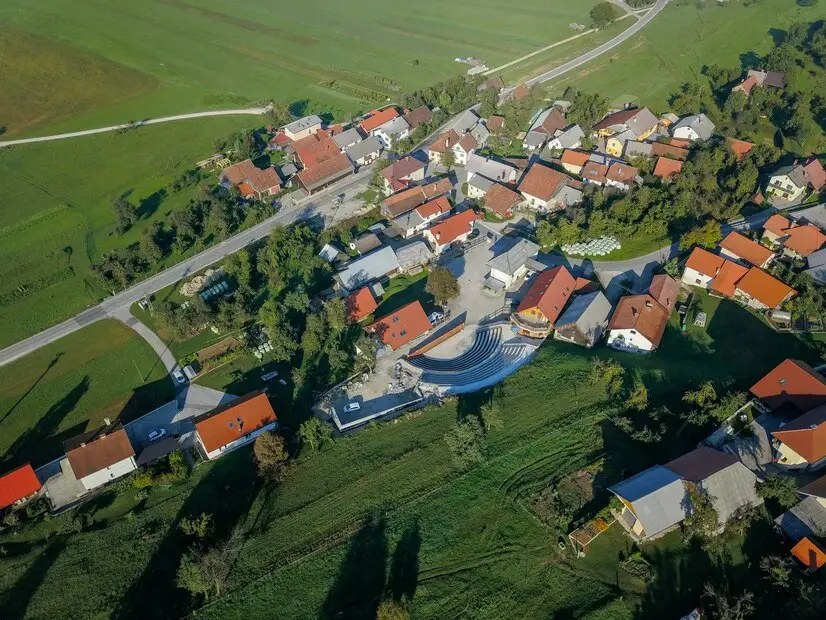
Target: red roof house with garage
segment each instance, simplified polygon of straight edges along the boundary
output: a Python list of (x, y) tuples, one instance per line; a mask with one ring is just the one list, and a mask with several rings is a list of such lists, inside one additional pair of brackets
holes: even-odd
[(402, 307), (390, 314), (379, 319), (368, 327), (368, 331), (375, 333), (384, 344), (395, 350), (419, 337), (431, 329), (431, 325), (421, 303), (417, 300)]
[(207, 459), (214, 460), (229, 452), (254, 441), (260, 434), (276, 428), (278, 424), (277, 418), (266, 393), (258, 391), (247, 395), (212, 410), (195, 418), (194, 423), (198, 445)]
[(0, 476), (0, 510), (21, 504), (35, 495), (41, 488), (41, 484), (30, 464), (27, 464), (12, 471)]

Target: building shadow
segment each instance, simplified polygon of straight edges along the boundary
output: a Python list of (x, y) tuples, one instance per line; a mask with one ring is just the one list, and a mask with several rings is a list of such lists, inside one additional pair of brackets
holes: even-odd
[(60, 537), (50, 544), (40, 553), (27, 569), (6, 592), (4, 597), (0, 601), (0, 618), (7, 620), (17, 620), (25, 617), (30, 603), (36, 594), (47, 573), (62, 552), (66, 544), (65, 538)]
[(175, 399), (175, 388), (169, 376), (164, 377), (147, 384), (141, 385), (133, 391), (128, 400), (121, 410), (117, 418), (123, 425), (142, 416)]
[(184, 518), (191, 518), (203, 513), (212, 514), (216, 532), (210, 541), (220, 541), (226, 539), (235, 527), (243, 525), (261, 488), (250, 449), (241, 449), (227, 454), (214, 463), (206, 466), (210, 468), (190, 494), (167, 531), (165, 536), (142, 572), (129, 587), (111, 616), (112, 620), (163, 620), (183, 617), (201, 600), (194, 599), (184, 590), (176, 586), (176, 574), (182, 558), (188, 550), (188, 542), (178, 530), (178, 523)]
[(386, 525), (383, 518), (372, 515), (366, 521), (352, 540), (332, 586), (329, 590), (320, 615), (322, 619), (374, 620), (385, 588), (385, 579), (387, 555)]

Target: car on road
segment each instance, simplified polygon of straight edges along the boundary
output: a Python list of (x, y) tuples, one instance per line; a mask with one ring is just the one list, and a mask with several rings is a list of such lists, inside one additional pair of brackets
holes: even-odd
[(183, 373), (178, 369), (175, 369), (172, 374), (175, 380), (178, 384), (184, 384), (186, 383), (186, 379)]
[(357, 411), (361, 410), (360, 409), (360, 404), (357, 402), (352, 402), (346, 405), (345, 405), (343, 409), (344, 413), (349, 413)]
[(156, 429), (151, 431), (148, 435), (148, 439), (152, 442), (157, 440), (166, 435), (167, 431), (163, 428), (159, 428), (161, 429)]

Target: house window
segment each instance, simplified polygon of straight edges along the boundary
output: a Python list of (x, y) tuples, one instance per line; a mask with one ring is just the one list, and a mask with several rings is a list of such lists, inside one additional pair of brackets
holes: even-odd
[(636, 335), (636, 331), (634, 330), (630, 330), (630, 332), (632, 335)]
[(783, 385), (785, 385), (787, 383), (787, 379), (785, 378), (781, 378), (780, 380), (780, 384)]
[(406, 330), (402, 330), (400, 333), (400, 337), (401, 335), (402, 337), (407, 335), (407, 334)]
[(697, 278), (699, 279), (695, 279), (695, 284), (701, 284), (701, 279)]
[(393, 317), (392, 320), (393, 323), (395, 323), (399, 322), (399, 317)]

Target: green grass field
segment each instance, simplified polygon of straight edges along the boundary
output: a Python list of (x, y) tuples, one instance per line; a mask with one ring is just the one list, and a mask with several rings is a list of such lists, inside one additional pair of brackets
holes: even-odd
[(102, 424), (105, 417), (129, 420), (149, 411), (175, 397), (173, 387), (155, 353), (137, 334), (117, 321), (105, 320), (91, 325), (10, 364), (0, 368), (0, 461), (3, 472), (25, 462), (41, 465), (62, 454), (62, 441)]
[(784, 0), (762, 0), (750, 6), (737, 2), (728, 2), (723, 5), (711, 2), (702, 5), (686, 0), (672, 2), (640, 33), (614, 50), (586, 64), (544, 87), (551, 95), (558, 95), (568, 86), (601, 94), (610, 99), (628, 95), (639, 98), (640, 105), (646, 105), (657, 111), (667, 111), (669, 97), (677, 92), (682, 83), (697, 78), (703, 65), (716, 63), (723, 66), (754, 65), (753, 54), (764, 54), (772, 48), (775, 34), (797, 21), (813, 21), (826, 17), (826, 9), (821, 5), (805, 8)]
[[(147, 0), (114, 4), (91, 1), (68, 4), (59, 0), (41, 0), (35, 10), (26, 0), (9, 0), (0, 7), (5, 43), (0, 45), (0, 66), (6, 87), (0, 95), (0, 121), (11, 134), (66, 130), (210, 108), (239, 106), (273, 97), (314, 111), (343, 116), (395, 96), (397, 92), (426, 86), (467, 69), (453, 59), (472, 55), (494, 66), (573, 34), (569, 23), (589, 23), (588, 13), (595, 1), (558, 0), (551, 5), (540, 0), (526, 0), (517, 11), (501, 3), (460, 0), (448, 4), (429, 0), (412, 10), (409, 6), (371, 0), (343, 3), (315, 0), (286, 7), (261, 0), (244, 0), (229, 5), (213, 0), (194, 2), (182, 0)], [(20, 101), (30, 101), (29, 82), (48, 77), (35, 91), (44, 96), (31, 105), (20, 106)], [(51, 72), (44, 65), (67, 70)]]
[[(372, 427), (316, 452), (302, 451), (293, 470), (276, 490), (268, 491), (255, 482), (249, 450), (240, 450), (217, 462), (200, 466), (188, 481), (154, 489), (146, 500), (136, 500), (133, 490), (103, 496), (85, 510), (94, 513), (92, 527), (81, 534), (54, 534), (61, 524), (52, 520), (0, 538), (6, 553), (0, 561), (0, 597), (20, 618), (177, 617), (188, 609), (185, 594), (174, 586), (174, 574), (185, 545), (171, 522), (206, 511), (215, 513), (220, 534), (240, 525), (247, 536), (223, 596), (195, 614), (200, 618), (325, 618), (347, 609), (346, 617), (370, 617), (364, 610), (390, 586), (412, 594), (416, 618), (472, 617), (481, 619), (550, 617), (631, 619), (670, 617), (695, 605), (707, 569), (676, 534), (642, 550), (661, 573), (649, 588), (617, 568), (617, 554), (630, 548), (616, 526), (597, 540), (583, 561), (563, 555), (555, 545), (560, 532), (540, 522), (525, 499), (533, 492), (607, 454), (613, 476), (632, 473), (692, 448), (699, 438), (686, 431), (678, 440), (645, 445), (631, 442), (606, 423), (604, 395), (586, 380), (591, 356), (613, 356), (636, 370), (648, 387), (652, 402), (671, 402), (702, 380), (726, 376), (741, 390), (786, 356), (813, 361), (821, 359), (821, 345), (774, 333), (756, 317), (731, 302), (705, 304), (709, 325), (682, 333), (672, 324), (657, 352), (646, 358), (600, 350), (593, 352), (551, 341), (542, 348), (535, 360), (495, 389), (506, 427), (490, 436), (486, 463), (464, 473), (455, 470), (441, 438), (460, 413), (475, 412), (485, 395), (478, 394), (447, 401), (446, 406)], [(744, 562), (743, 540), (731, 541), (733, 562)]]
[[(184, 205), (198, 191), (195, 186), (157, 200), (159, 191), (176, 176), (199, 160), (213, 153), (213, 138), (225, 136), (237, 128), (254, 126), (261, 121), (253, 117), (227, 117), (216, 119), (194, 120), (142, 128), (124, 133), (112, 133), (45, 144), (36, 144), (0, 150), (0, 170), (5, 181), (0, 187), (0, 321), (4, 326), (0, 347), (10, 344), (71, 316), (103, 298), (107, 293), (91, 269), (91, 264), (101, 262), (103, 253), (139, 241), (142, 230), (153, 220), (166, 220), (170, 212)], [(124, 194), (138, 207), (142, 219), (122, 237), (114, 234), (115, 220), (110, 205), (112, 198)], [(179, 261), (181, 256), (171, 255), (164, 260)]]

